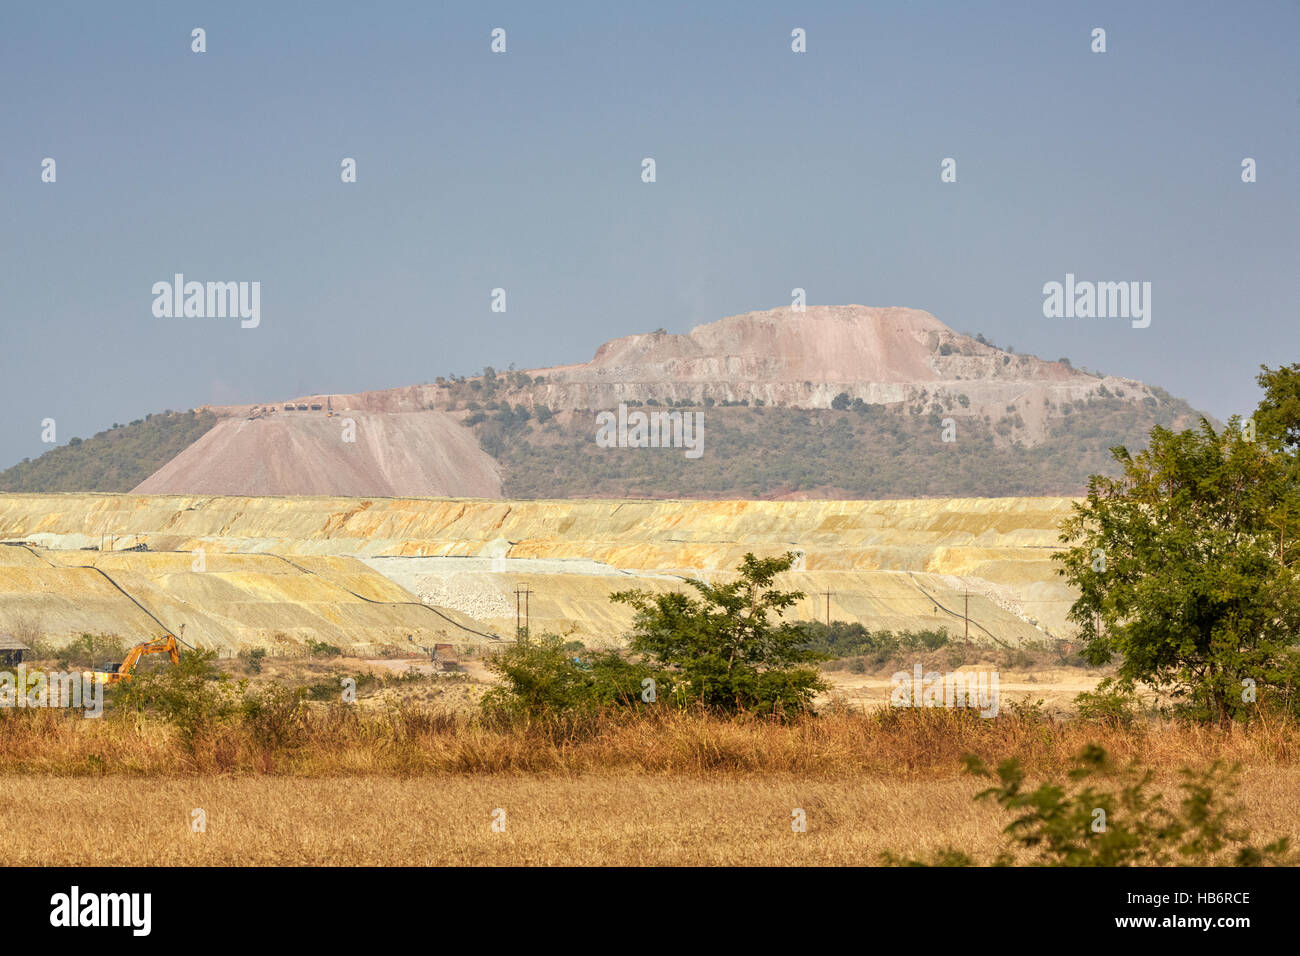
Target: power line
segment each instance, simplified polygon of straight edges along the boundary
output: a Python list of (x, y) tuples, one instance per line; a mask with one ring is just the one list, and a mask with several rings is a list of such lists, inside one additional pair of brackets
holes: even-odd
[[(516, 587), (514, 593), (516, 597), (516, 639), (523, 635), (525, 641), (529, 632), (530, 621), (529, 612), (529, 597), (533, 592), (526, 583), (521, 587)], [(523, 607), (522, 630), (520, 615), (520, 599), (522, 595), (523, 601)]]

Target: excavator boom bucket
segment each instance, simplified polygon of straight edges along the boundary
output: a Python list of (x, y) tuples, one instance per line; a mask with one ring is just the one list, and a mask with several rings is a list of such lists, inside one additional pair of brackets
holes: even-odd
[(131, 648), (116, 672), (104, 674), (104, 682), (110, 684), (125, 680), (130, 680), (141, 657), (150, 654), (166, 653), (173, 664), (180, 664), (179, 645), (174, 635), (169, 634), (162, 638), (138, 644)]

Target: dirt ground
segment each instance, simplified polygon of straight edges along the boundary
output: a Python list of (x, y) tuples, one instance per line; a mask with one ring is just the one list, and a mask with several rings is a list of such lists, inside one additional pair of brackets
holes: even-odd
[[(414, 702), (438, 701), (442, 705), (465, 713), (476, 708), (480, 698), (496, 681), (482, 657), (458, 661), (455, 670), (438, 669), (425, 658), (372, 659), (341, 657), (322, 659), (268, 661), (257, 680), (285, 681), (291, 685), (335, 675), (366, 673), (388, 678), (417, 676), (421, 679), (401, 684), (391, 684), (377, 691), (361, 693), (363, 701), (369, 695), (375, 701), (408, 700)], [(1108, 671), (1064, 666), (1021, 669), (998, 669), (999, 705), (1006, 706), (1011, 702), (1034, 704), (1040, 701), (1046, 711), (1068, 716), (1076, 711), (1075, 698), (1080, 692), (1093, 691)], [(848, 670), (827, 670), (823, 675), (832, 688), (818, 700), (819, 707), (833, 700), (866, 710), (888, 704), (893, 686), (891, 666), (874, 673), (854, 673)], [(991, 669), (992, 665), (971, 665), (957, 669), (966, 672)], [(1139, 694), (1145, 701), (1153, 698), (1154, 694)]]
[[(462, 712), (475, 711), (482, 695), (497, 682), (482, 658), (458, 661), (456, 670), (439, 669), (426, 659), (370, 659), (342, 657), (320, 660), (296, 660), (268, 663), (258, 679), (302, 683), (309, 678), (320, 681), (326, 675), (367, 673), (388, 678), (419, 676), (420, 680), (388, 685), (376, 691), (363, 691), (361, 700), (428, 702), (436, 700), (440, 705)], [(1045, 711), (1062, 715), (1076, 713), (1075, 697), (1080, 693), (1094, 690), (1107, 671), (1070, 667), (1051, 667), (998, 671), (999, 706), (1015, 703), (1035, 704), (1041, 701)], [(860, 674), (845, 670), (829, 670), (822, 674), (832, 688), (817, 700), (818, 707), (835, 701), (868, 710), (889, 703), (893, 685), (891, 668), (886, 667), (874, 674)], [(989, 670), (992, 665), (973, 665), (957, 669), (963, 672)], [(1146, 700), (1154, 697), (1150, 693), (1138, 695)]]
[[(1064, 667), (1038, 670), (998, 670), (998, 691), (1003, 704), (1010, 700), (1042, 701), (1044, 708), (1052, 712), (1071, 713), (1075, 711), (1074, 699), (1078, 693), (1094, 691), (1105, 674), (1095, 670)], [(892, 675), (855, 674), (848, 671), (828, 671), (824, 675), (833, 688), (826, 697), (835, 697), (854, 706), (869, 708), (888, 704), (893, 686)], [(978, 667), (964, 667), (957, 670), (967, 672), (990, 669)]]

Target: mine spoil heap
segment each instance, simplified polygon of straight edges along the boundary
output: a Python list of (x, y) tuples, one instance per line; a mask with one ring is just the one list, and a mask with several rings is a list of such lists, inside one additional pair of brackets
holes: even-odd
[(248, 647), (294, 648), (309, 638), (356, 649), (405, 644), (489, 644), (515, 635), (515, 590), (529, 588), (532, 632), (556, 631), (595, 645), (618, 644), (632, 622), (626, 606), (609, 604), (609, 592), (629, 588), (680, 589), (686, 577), (721, 579), (749, 552), (765, 556), (796, 550), (801, 562), (782, 585), (807, 592), (793, 617), (824, 620), (828, 590), (832, 617), (878, 628), (946, 627), (958, 639), (963, 635), (968, 590), (972, 640), (1013, 645), (1070, 634), (1066, 616), (1072, 597), (1051, 559), (1070, 498), (945, 499), (873, 501), (662, 501), (190, 496), (171, 495), (1, 495), (0, 632), (39, 632), (55, 641), (85, 632), (115, 634), (134, 642), (185, 626), (190, 641), (232, 653)]

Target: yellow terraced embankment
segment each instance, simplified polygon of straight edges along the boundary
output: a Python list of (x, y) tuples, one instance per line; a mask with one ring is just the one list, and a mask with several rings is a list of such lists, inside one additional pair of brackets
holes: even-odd
[[(338, 644), (392, 643), (412, 633), (417, 642), (474, 642), (473, 630), (513, 633), (515, 588), (525, 583), (532, 592), (533, 630), (571, 628), (575, 637), (600, 643), (617, 640), (630, 620), (625, 609), (608, 607), (608, 591), (630, 587), (675, 587), (682, 576), (729, 571), (749, 551), (762, 555), (802, 551), (804, 570), (782, 583), (808, 592), (798, 616), (823, 617), (827, 590), (831, 590), (831, 617), (896, 628), (943, 625), (961, 635), (968, 586), (973, 638), (1018, 642), (1068, 634), (1065, 614), (1072, 598), (1050, 558), (1072, 501), (1061, 498), (947, 499), (806, 502), (420, 499), (72, 494), (34, 495), (0, 495), (0, 540), (33, 546), (0, 548), (0, 630), (39, 615), (52, 637), (80, 630), (137, 634), (154, 622), (95, 573), (72, 565), (97, 565), (159, 619), (213, 645), (234, 648), (308, 636)], [(478, 558), (464, 563), (413, 561), (402, 571), (377, 558)], [(449, 623), (414, 602), (431, 595)], [(495, 568), (486, 557), (504, 553), (508, 560)], [(207, 569), (193, 570), (200, 550)], [(123, 552), (141, 544), (149, 551)]]
[(292, 655), (309, 639), (365, 651), (356, 645), (457, 643), (470, 644), (482, 641), (476, 621), (449, 609), (421, 607), (415, 597), (355, 559), (343, 557), (295, 557), (292, 562), (269, 554), (117, 552), (0, 547), (0, 629), (60, 642), (83, 633), (116, 635), (131, 644), (169, 632), (183, 636), (187, 643), (214, 648), (226, 655), (256, 645)]

